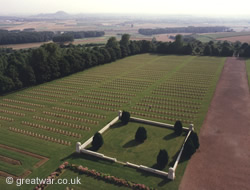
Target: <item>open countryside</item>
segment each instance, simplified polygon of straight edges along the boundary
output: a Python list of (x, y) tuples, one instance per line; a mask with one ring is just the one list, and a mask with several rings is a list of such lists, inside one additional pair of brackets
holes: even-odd
[(90, 0), (81, 1), (75, 0), (25, 1), (12, 0), (1, 2), (0, 11), (0, 190), (164, 190), (249, 190), (250, 184), (250, 148), (250, 18), (249, 13), (250, 1), (240, 0), (233, 4), (225, 0), (219, 2), (212, 0), (205, 4), (196, 0), (178, 2), (174, 1), (142, 1), (127, 0), (123, 2)]

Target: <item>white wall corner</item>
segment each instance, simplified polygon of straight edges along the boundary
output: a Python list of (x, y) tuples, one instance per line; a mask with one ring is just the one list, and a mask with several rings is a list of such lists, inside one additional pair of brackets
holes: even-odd
[(79, 153), (80, 153), (81, 149), (81, 144), (82, 143), (78, 142), (76, 144), (76, 152)]
[(175, 172), (174, 168), (170, 167), (168, 173), (168, 177), (169, 179), (174, 180), (175, 178)]
[(120, 119), (122, 115), (122, 111), (120, 110), (119, 109), (118, 114), (119, 119)]
[(190, 123), (189, 130), (194, 131), (194, 126), (195, 125), (191, 124)]

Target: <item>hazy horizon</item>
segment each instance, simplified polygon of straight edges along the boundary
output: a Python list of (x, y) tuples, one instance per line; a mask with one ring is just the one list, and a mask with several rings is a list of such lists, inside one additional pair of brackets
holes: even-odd
[(183, 15), (204, 16), (202, 15), (211, 16), (220, 16), (224, 17), (233, 16), (237, 16), (242, 17), (250, 14), (249, 12), (250, 2), (243, 0), (238, 0), (237, 3), (232, 3), (228, 1), (224, 0), (211, 0), (205, 3), (201, 1), (197, 0), (184, 1), (182, 0), (173, 1), (153, 0), (155, 1), (150, 0), (146, 1), (138, 0), (128, 0), (125, 2), (120, 2), (113, 0), (100, 1), (96, 0), (87, 0), (83, 1), (79, 0), (73, 0), (69, 1), (63, 0), (27, 0), (23, 1), (17, 0), (0, 0), (1, 3), (0, 12), (1, 15), (9, 16), (16, 15), (31, 15), (43, 13), (54, 13), (58, 11), (64, 11), (71, 14), (89, 13), (100, 14), (133, 14), (166, 15)]

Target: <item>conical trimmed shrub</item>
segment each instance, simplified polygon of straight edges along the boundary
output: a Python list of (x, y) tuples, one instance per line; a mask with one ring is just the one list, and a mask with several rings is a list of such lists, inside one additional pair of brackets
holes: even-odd
[(143, 127), (139, 127), (136, 132), (135, 136), (135, 140), (138, 142), (142, 143), (143, 142), (147, 139), (147, 132), (145, 128)]

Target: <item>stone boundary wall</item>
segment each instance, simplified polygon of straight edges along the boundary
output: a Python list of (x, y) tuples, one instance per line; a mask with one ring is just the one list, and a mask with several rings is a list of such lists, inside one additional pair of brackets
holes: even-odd
[(80, 149), (82, 150), (79, 152), (93, 156), (95, 156), (99, 158), (100, 158), (114, 162), (117, 162), (117, 159), (115, 158), (110, 157), (106, 156), (103, 154), (88, 150), (84, 149)]
[(168, 178), (172, 180), (176, 179), (175, 178), (175, 172), (176, 170), (181, 157), (185, 144), (191, 133), (194, 129), (192, 124), (191, 123), (189, 130), (189, 131), (183, 143), (177, 158), (173, 167), (170, 167), (169, 170)]
[[(183, 143), (177, 158), (173, 167), (170, 167), (168, 172), (169, 173), (142, 165), (138, 165), (128, 162), (125, 163), (126, 166), (141, 170), (148, 172), (166, 177), (169, 179), (174, 180), (175, 178), (175, 172), (177, 168), (179, 162), (184, 148), (184, 146), (191, 133), (194, 129), (193, 124), (190, 124), (189, 128), (185, 127), (183, 127), (184, 132), (185, 131), (189, 131)], [(93, 138), (93, 135), (92, 137), (82, 144), (79, 142), (76, 143), (76, 152), (80, 153), (84, 153), (90, 155), (95, 156), (102, 159), (108, 160), (113, 162), (117, 162), (117, 159), (115, 158), (110, 157), (106, 156), (103, 154), (88, 150), (84, 149), (92, 142)], [(174, 125), (149, 120), (143, 119), (142, 118), (130, 117), (130, 121), (152, 125), (167, 128), (172, 130), (174, 129)], [(123, 111), (119, 111), (118, 116), (116, 117), (110, 122), (106, 125), (100, 130), (98, 132), (101, 134), (105, 132), (106, 131), (120, 119), (122, 112)]]
[[(174, 130), (172, 129), (174, 129), (174, 125), (163, 123), (149, 120), (133, 117), (131, 117), (130, 120), (131, 121), (142, 123), (147, 124), (153, 125), (166, 128)], [(189, 131), (189, 128), (185, 127), (183, 127), (184, 132), (185, 131)]]
[[(77, 143), (76, 148), (76, 152), (80, 153), (80, 150), (84, 149), (93, 141), (93, 137), (94, 136), (90, 137), (87, 141), (82, 144), (79, 142)], [(116, 117), (110, 122), (100, 130), (98, 131), (101, 135), (102, 134), (107, 130), (114, 124), (119, 120), (119, 116)]]

